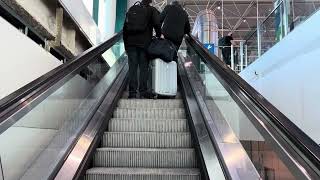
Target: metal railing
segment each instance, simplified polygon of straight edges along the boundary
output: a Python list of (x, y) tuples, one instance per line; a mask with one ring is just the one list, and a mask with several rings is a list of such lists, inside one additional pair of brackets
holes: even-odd
[[(32, 177), (32, 179), (52, 179), (58, 172), (64, 163), (70, 152), (77, 143), (88, 124), (98, 113), (100, 118), (103, 111), (98, 111), (114, 84), (117, 84), (119, 77), (124, 78), (124, 74), (128, 71), (126, 56), (123, 55), (124, 50), (118, 48), (119, 44), (123, 44), (122, 39), (122, 31), (108, 40), (96, 46), (89, 49), (74, 59), (54, 69), (6, 97), (0, 100), (0, 135), (1, 157), (7, 157), (0, 162), (0, 179), (1, 180), (1, 172), (5, 179), (16, 179)], [(111, 67), (106, 64), (108, 59), (115, 59), (116, 63)], [(22, 158), (15, 158), (11, 154), (15, 152), (19, 153)], [(32, 153), (23, 153), (24, 150), (33, 149)], [(22, 164), (18, 167), (14, 167), (12, 162)], [(12, 138), (13, 133), (19, 133), (13, 137), (19, 136), (19, 138)], [(100, 57), (104, 55), (109, 58), (105, 60)], [(34, 134), (35, 130), (44, 134)], [(12, 173), (13, 171), (22, 173)], [(19, 131), (15, 131), (18, 127)]]
[(215, 55), (217, 55), (221, 58), (219, 59), (226, 61), (223, 56), (222, 49), (223, 48), (230, 48), (230, 61), (231, 63), (230, 68), (236, 72), (238, 73), (242, 71), (248, 64), (248, 57), (246, 52), (247, 50), (247, 48), (244, 41), (239, 40), (236, 42), (240, 45), (222, 46), (215, 46), (213, 47), (219, 49), (218, 53)]
[[(187, 42), (193, 49), (195, 51), (196, 55), (191, 54), (194, 63), (199, 60), (205, 64), (208, 70), (204, 72), (198, 71), (205, 76), (211, 77), (210, 82), (214, 80), (220, 83), (205, 86), (215, 92), (210, 93), (215, 99), (218, 94), (215, 90), (217, 90), (217, 84), (220, 84), (218, 90), (223, 89), (226, 93), (222, 95), (224, 98), (227, 94), (235, 103), (254, 126), (263, 138), (284, 163), (287, 167), (292, 175), (298, 179), (319, 179), (320, 175), (320, 147), (308, 136), (267, 100), (252, 87), (229, 68), (217, 57), (211, 54), (193, 37), (188, 37)], [(231, 109), (228, 109), (225, 113), (230, 114)], [(262, 171), (258, 166), (257, 170)], [(218, 111), (214, 111), (215, 116)]]

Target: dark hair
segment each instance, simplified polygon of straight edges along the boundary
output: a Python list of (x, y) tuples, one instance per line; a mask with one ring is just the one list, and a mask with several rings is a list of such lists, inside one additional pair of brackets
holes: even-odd
[(180, 5), (178, 1), (172, 1), (171, 4), (174, 5)]
[(152, 1), (152, 0), (142, 0), (141, 3), (143, 4), (148, 5), (153, 2)]

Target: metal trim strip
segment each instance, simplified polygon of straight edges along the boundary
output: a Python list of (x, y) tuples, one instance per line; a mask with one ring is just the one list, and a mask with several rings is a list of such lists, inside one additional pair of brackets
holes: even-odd
[(112, 117), (113, 112), (116, 107), (117, 103), (121, 96), (125, 88), (126, 81), (128, 77), (128, 63), (112, 86), (110, 90), (85, 129), (78, 139), (74, 146), (71, 150), (69, 155), (64, 160), (61, 168), (56, 168), (58, 171), (50, 177), (50, 179), (61, 180), (78, 179), (84, 174), (87, 167), (95, 150), (98, 145), (107, 126), (109, 121)]
[[(303, 167), (309, 169), (308, 173), (317, 178), (320, 178), (320, 146), (317, 144), (293, 123), (252, 87), (237, 75), (217, 57), (210, 54), (207, 50), (202, 47), (201, 43), (194, 38), (195, 37), (187, 37), (187, 42), (193, 47), (210, 69), (212, 73), (216, 74), (220, 78), (220, 82), (228, 89), (229, 88), (238, 99), (241, 100), (240, 107), (245, 108), (252, 113), (260, 113), (260, 115), (255, 114), (255, 118), (260, 117), (264, 124), (270, 124), (270, 126), (266, 127), (282, 146), (286, 148), (289, 148), (287, 153), (292, 155), (299, 163), (304, 165)], [(262, 115), (262, 114), (266, 115), (269, 119)], [(284, 142), (283, 138), (287, 139)], [(292, 143), (288, 142), (289, 139)], [(302, 154), (305, 157), (301, 157)], [(298, 148), (293, 148), (295, 146)], [(300, 151), (300, 154), (297, 152)]]
[(75, 59), (64, 64), (56, 68), (35, 80), (11, 94), (4, 98), (0, 100), (0, 130), (6, 120), (12, 115), (16, 112), (25, 107), (31, 102), (38, 97), (52, 86), (64, 78), (76, 72), (80, 69), (86, 66), (103, 54), (107, 50), (113, 46), (114, 44), (120, 40), (122, 36), (122, 31), (114, 36), (110, 39), (101, 44), (91, 48), (87, 50), (83, 53), (75, 58)]
[[(228, 136), (226, 137), (235, 136), (233, 132), (227, 122), (219, 127), (218, 122), (210, 113), (204, 100), (203, 93), (205, 87), (203, 87), (201, 78), (196, 75), (199, 75), (192, 64), (190, 64), (190, 60), (186, 60), (185, 63), (191, 66), (185, 67), (181, 61), (179, 66), (184, 68), (188, 81), (190, 91), (192, 91), (196, 102), (194, 102), (198, 104), (199, 110), (203, 117), (203, 126), (205, 126), (211, 141), (214, 146), (216, 153), (225, 174), (225, 179), (259, 179), (260, 177), (253, 164), (245, 152), (246, 152), (239, 141), (240, 140), (235, 140), (231, 142), (225, 142), (225, 139), (222, 137)], [(243, 156), (241, 157), (241, 161), (234, 162), (232, 161), (227, 161), (231, 151), (243, 152)], [(222, 131), (227, 133), (228, 135), (220, 133), (223, 132), (218, 130), (221, 126), (226, 128)], [(215, 113), (221, 113), (217, 108)], [(214, 179), (217, 177), (213, 176), (208, 179)], [(180, 61), (185, 57), (180, 56)], [(207, 167), (207, 169), (213, 169), (208, 167)], [(192, 77), (193, 75), (198, 77)], [(194, 79), (200, 79), (198, 81)]]

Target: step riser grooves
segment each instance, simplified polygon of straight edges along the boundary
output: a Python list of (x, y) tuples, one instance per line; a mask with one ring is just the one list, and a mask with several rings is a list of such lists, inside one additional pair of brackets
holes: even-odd
[(130, 120), (112, 119), (109, 124), (109, 132), (188, 132), (188, 128), (187, 121), (185, 120), (134, 120)]
[(116, 174), (112, 175), (108, 174), (107, 175), (103, 174), (95, 174), (97, 175), (89, 174), (91, 175), (86, 175), (86, 176), (85, 180), (200, 180), (200, 176), (190, 176), (172, 175), (126, 175)]
[(152, 119), (184, 119), (186, 118), (185, 114), (184, 109), (116, 109), (114, 115), (115, 118), (133, 118)]
[(194, 150), (185, 150), (163, 151), (136, 151), (132, 150), (124, 151), (119, 151), (111, 149), (107, 151), (102, 151), (98, 150), (95, 155), (94, 160), (94, 165), (97, 167), (133, 167), (156, 168), (195, 168), (196, 166), (195, 154)]
[(162, 134), (156, 133), (141, 133), (106, 133), (103, 137), (103, 147), (114, 147), (141, 148), (188, 148), (192, 147), (192, 144), (191, 137), (190, 133), (160, 133)]
[(120, 100), (118, 107), (123, 108), (183, 108), (183, 102), (180, 100)]

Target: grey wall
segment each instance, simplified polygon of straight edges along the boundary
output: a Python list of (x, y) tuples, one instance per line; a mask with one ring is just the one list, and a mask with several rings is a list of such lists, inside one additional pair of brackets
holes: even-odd
[(319, 144), (320, 144), (320, 135), (319, 131), (320, 115), (319, 106), (320, 108), (320, 100), (319, 96), (320, 90), (320, 85), (319, 81), (320, 73), (319, 69), (320, 65), (320, 48), (319, 44), (320, 38), (319, 26), (320, 16), (320, 11), (319, 11), (299, 26), (292, 32), (267, 52), (260, 58), (243, 71), (240, 75), (244, 79), (257, 90), (283, 113), (293, 122)]
[(1, 52), (0, 69), (0, 99), (6, 96), (27, 84), (58, 66), (62, 63), (54, 57), (37, 44), (30, 39), (2, 18), (0, 18), (0, 37), (1, 41), (0, 46)]

